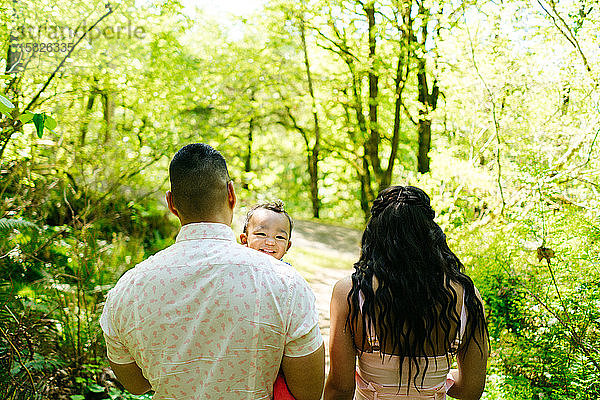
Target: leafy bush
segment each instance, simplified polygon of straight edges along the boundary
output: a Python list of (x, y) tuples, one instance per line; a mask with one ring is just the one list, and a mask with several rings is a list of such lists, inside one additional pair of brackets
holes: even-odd
[[(600, 231), (595, 217), (575, 208), (565, 208), (551, 213), (538, 214), (506, 224), (498, 222), (463, 231), (457, 247), (470, 274), (474, 279), (486, 303), (492, 341), (493, 359), (503, 378), (503, 391), (512, 398), (579, 399), (596, 399), (600, 397), (600, 389), (595, 385), (600, 376), (600, 359), (597, 347), (600, 339), (600, 273), (598, 269), (600, 249)], [(536, 235), (532, 228), (544, 218), (545, 235)]]
[[(115, 194), (108, 196), (88, 191), (84, 194), (71, 191), (71, 182), (58, 180), (53, 186), (57, 189), (44, 192), (23, 190), (24, 179), (6, 179), (7, 184), (3, 189), (9, 202), (33, 205), (16, 211), (7, 209), (0, 220), (0, 344), (0, 398), (23, 399), (36, 399), (95, 398), (130, 399), (146, 397), (133, 397), (120, 387), (106, 365), (104, 345), (98, 320), (106, 292), (124, 271), (171, 242), (176, 228), (161, 205), (152, 197), (133, 202), (130, 196)], [(46, 188), (48, 177), (30, 174), (35, 180), (26, 184)], [(19, 167), (8, 172), (19, 176)]]

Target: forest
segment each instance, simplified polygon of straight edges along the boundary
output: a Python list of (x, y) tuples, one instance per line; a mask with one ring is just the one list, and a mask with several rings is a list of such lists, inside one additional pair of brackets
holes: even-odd
[(294, 219), (363, 230), (376, 193), (393, 184), (419, 186), (430, 195), (438, 223), (484, 298), (492, 347), (483, 399), (600, 399), (600, 73), (600, 6), (595, 0), (266, 0), (248, 15), (218, 13), (178, 0), (56, 1), (0, 0), (0, 399), (122, 399), (151, 398), (129, 394), (110, 378), (99, 318), (106, 293), (124, 272), (173, 242), (180, 224), (165, 206), (169, 158), (186, 143), (205, 142), (223, 152), (238, 194), (239, 214), (256, 201), (282, 199)]

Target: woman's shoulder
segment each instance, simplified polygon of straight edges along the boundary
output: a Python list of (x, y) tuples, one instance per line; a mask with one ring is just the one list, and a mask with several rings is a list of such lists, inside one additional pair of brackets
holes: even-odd
[(343, 278), (336, 282), (333, 289), (332, 296), (332, 303), (343, 307), (347, 305), (347, 301), (348, 295), (352, 288), (352, 278), (350, 275)]
[[(449, 285), (453, 288), (456, 293), (459, 299), (464, 297), (466, 293), (468, 296), (468, 290), (466, 290), (465, 286), (462, 284), (456, 281), (451, 281)], [(473, 285), (473, 289), (475, 297), (481, 304), (483, 304), (483, 300), (481, 295), (479, 291), (476, 286)]]
[(353, 276), (349, 275), (345, 277), (336, 282), (333, 289), (333, 295), (344, 295), (344, 299), (347, 296), (352, 288), (352, 277)]

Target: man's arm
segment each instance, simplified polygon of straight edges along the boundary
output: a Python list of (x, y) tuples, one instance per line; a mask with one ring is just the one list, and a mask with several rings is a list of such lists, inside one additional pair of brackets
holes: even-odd
[(288, 388), (293, 395), (298, 400), (319, 400), (323, 391), (324, 377), (325, 353), (323, 343), (316, 351), (308, 355), (299, 357), (292, 357), (284, 356), (282, 362), (282, 367)]
[(287, 328), (281, 367), (289, 390), (297, 400), (319, 400), (322, 394), (325, 375), (324, 345), (318, 322), (318, 311), (316, 307), (315, 296), (308, 284), (301, 276), (296, 275), (297, 283), (290, 295), (288, 307), (290, 320), (286, 322)]
[(152, 388), (148, 380), (144, 377), (140, 368), (135, 362), (127, 364), (115, 364), (109, 360), (109, 363), (119, 382), (124, 386), (126, 390), (135, 395), (141, 395), (151, 390)]

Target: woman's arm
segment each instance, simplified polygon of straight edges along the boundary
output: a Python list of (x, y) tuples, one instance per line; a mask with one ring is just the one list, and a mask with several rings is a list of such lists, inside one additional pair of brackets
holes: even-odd
[[(458, 352), (457, 359), (458, 369), (450, 370), (455, 381), (454, 385), (450, 387), (447, 393), (448, 395), (457, 399), (472, 400), (476, 400), (480, 398), (485, 386), (487, 360), (489, 353), (488, 338), (487, 331), (482, 332), (478, 329), (469, 343), (468, 347), (464, 348)], [(476, 290), (476, 295), (483, 307), (483, 302), (478, 291)], [(475, 344), (475, 338), (479, 345)], [(484, 325), (487, 322), (483, 321)]]
[(351, 276), (337, 282), (334, 287), (330, 307), (330, 340), (329, 344), (330, 358), (330, 371), (325, 385), (324, 400), (351, 400), (354, 394), (355, 382), (356, 352), (350, 331), (345, 326), (347, 317), (349, 313), (349, 309), (347, 301), (347, 297), (352, 286)]

